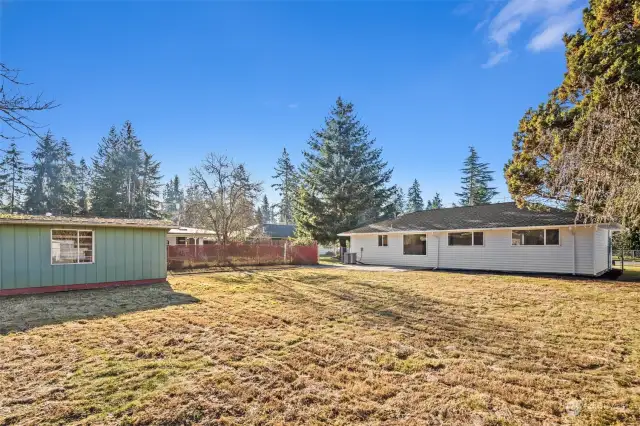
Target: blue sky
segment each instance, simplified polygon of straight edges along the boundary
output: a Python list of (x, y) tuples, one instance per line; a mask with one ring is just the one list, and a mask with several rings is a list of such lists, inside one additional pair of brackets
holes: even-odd
[[(298, 163), (312, 129), (319, 128), (338, 95), (354, 103), (360, 117), (384, 151), (384, 157), (394, 169), (394, 182), (406, 189), (416, 177), (427, 200), (438, 190), (447, 204), (456, 201), (462, 162), (472, 144), (494, 170), (500, 198), (508, 196), (501, 169), (511, 154), (511, 138), (526, 108), (540, 104), (560, 81), (565, 70), (561, 33), (579, 28), (582, 0), (533, 0), (477, 1), (369, 2), (160, 2), (32, 1), (0, 3), (0, 62), (22, 70), (22, 80), (34, 83), (26, 92), (42, 91), (61, 105), (56, 109), (33, 117), (57, 136), (68, 138), (78, 158), (93, 156), (98, 142), (112, 126), (131, 120), (146, 149), (159, 159), (166, 179), (177, 173), (186, 181), (189, 171), (208, 152), (224, 153), (245, 164), (255, 177), (264, 181), (268, 196), (275, 197), (270, 187), (274, 164), (285, 146)], [(17, 143), (26, 154), (33, 149), (35, 141), (23, 138)]]

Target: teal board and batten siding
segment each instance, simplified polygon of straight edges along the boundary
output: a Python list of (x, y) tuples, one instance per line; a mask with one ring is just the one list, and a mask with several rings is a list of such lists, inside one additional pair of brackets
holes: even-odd
[[(6, 225), (0, 225), (0, 290), (27, 288), (157, 279), (166, 278), (166, 229), (140, 228), (76, 226)], [(94, 264), (84, 264), (51, 265), (51, 229), (85, 229), (94, 231)]]

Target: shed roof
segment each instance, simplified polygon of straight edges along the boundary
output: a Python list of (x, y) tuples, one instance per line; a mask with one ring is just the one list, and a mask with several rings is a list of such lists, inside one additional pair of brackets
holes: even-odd
[(514, 202), (472, 206), (446, 208), (422, 211), (407, 214), (395, 219), (383, 221), (358, 228), (341, 234), (342, 235), (369, 233), (412, 231), (436, 231), (527, 227), (570, 225), (576, 224), (576, 214), (555, 208), (546, 208), (542, 210), (519, 209)]
[(37, 225), (73, 225), (111, 227), (144, 228), (152, 228), (169, 229), (175, 226), (171, 222), (162, 220), (142, 219), (114, 218), (84, 217), (51, 216), (43, 215), (32, 215), (0, 214), (0, 225), (4, 224)]

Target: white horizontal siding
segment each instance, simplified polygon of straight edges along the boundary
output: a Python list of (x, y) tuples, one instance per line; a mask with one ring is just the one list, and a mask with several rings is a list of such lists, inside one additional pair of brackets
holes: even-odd
[(610, 269), (609, 260), (609, 239), (610, 231), (606, 229), (598, 228), (594, 234), (594, 263), (595, 273), (599, 274), (606, 271)]
[(378, 247), (378, 242), (377, 235), (369, 234), (366, 235), (355, 235), (351, 236), (350, 245), (350, 252), (358, 254), (358, 260), (366, 264), (385, 265), (428, 267), (435, 268), (435, 259), (434, 254), (437, 249), (434, 238), (427, 238), (427, 255), (403, 255), (403, 236), (400, 234), (388, 234), (388, 247)]
[[(438, 267), (444, 269), (492, 270), (498, 271), (572, 274), (574, 270), (574, 238), (569, 228), (560, 228), (560, 246), (511, 246), (511, 229), (484, 231), (484, 246), (448, 246), (447, 232), (427, 233), (427, 256), (403, 256), (403, 238), (401, 234), (388, 234), (388, 247), (377, 247), (377, 234), (351, 235), (351, 252), (358, 253), (358, 261), (369, 264), (408, 266), (415, 266), (429, 268)], [(593, 251), (594, 243), (594, 228), (578, 227), (575, 234), (576, 254), (575, 265), (577, 274), (594, 275)]]

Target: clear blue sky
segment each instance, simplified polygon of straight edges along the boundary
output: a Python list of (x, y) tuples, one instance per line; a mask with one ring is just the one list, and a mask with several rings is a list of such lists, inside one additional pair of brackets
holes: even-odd
[[(284, 146), (298, 163), (311, 130), (320, 126), (338, 95), (354, 103), (361, 120), (367, 125), (394, 171), (393, 181), (406, 189), (415, 177), (420, 181), (425, 199), (439, 191), (447, 204), (455, 201), (454, 192), (459, 189), (460, 166), (471, 144), (494, 170), (501, 197), (508, 196), (501, 170), (511, 154), (511, 139), (524, 110), (541, 102), (561, 80), (565, 64), (559, 35), (578, 28), (580, 0), (507, 0), (501, 1), (343, 2), (191, 2), (185, 3), (140, 1), (120, 2), (3, 2), (0, 11), (0, 61), (23, 70), (22, 79), (33, 83), (27, 91), (41, 91), (61, 104), (59, 108), (34, 117), (59, 137), (67, 137), (78, 157), (90, 157), (111, 125), (131, 120), (146, 149), (159, 159), (166, 179), (177, 173), (186, 181), (189, 168), (198, 164), (206, 152), (225, 153), (246, 165), (256, 178), (263, 180), (271, 198), (272, 169)], [(35, 140), (23, 139), (17, 142), (26, 154), (33, 149)]]

